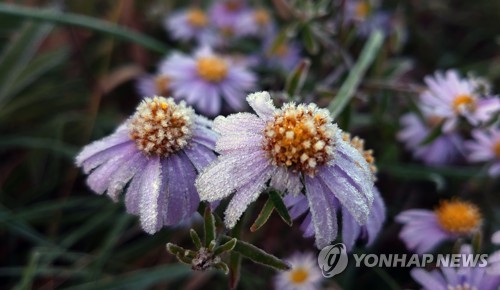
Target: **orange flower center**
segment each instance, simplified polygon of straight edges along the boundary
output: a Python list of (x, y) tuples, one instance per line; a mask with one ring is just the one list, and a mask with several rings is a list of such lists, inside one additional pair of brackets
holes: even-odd
[(355, 13), (357, 17), (363, 19), (367, 17), (370, 12), (371, 8), (369, 4), (365, 1), (362, 1), (356, 5)]
[(295, 172), (301, 172), (314, 176), (318, 166), (322, 165), (331, 160), (333, 156), (334, 138), (336, 127), (332, 123), (327, 110), (319, 109), (314, 105), (303, 105), (287, 104), (280, 112), (276, 113), (274, 120), (268, 122), (264, 131), (263, 149), (267, 151), (274, 164), (278, 166), (283, 166), (291, 169)]
[(304, 283), (307, 279), (309, 275), (308, 271), (302, 268), (297, 268), (290, 271), (290, 281), (294, 284), (300, 284)]
[(258, 9), (254, 12), (254, 16), (256, 23), (262, 26), (266, 25), (267, 24), (270, 22), (270, 17), (268, 12), (264, 9)]
[(500, 141), (496, 141), (493, 146), (493, 151), (496, 157), (499, 158), (500, 158)]
[(190, 24), (195, 27), (203, 27), (207, 25), (208, 23), (208, 19), (204, 12), (198, 9), (191, 9), (187, 14), (187, 19)]
[(156, 93), (161, 96), (169, 96), (170, 92), (169, 90), (169, 86), (171, 79), (168, 77), (164, 75), (159, 75), (154, 79), (155, 85)]
[(478, 229), (482, 222), (482, 217), (478, 207), (471, 203), (458, 200), (453, 200), (449, 201), (442, 201), (439, 207), (435, 211), (439, 223), (446, 231), (456, 234), (470, 234)]
[(227, 76), (228, 70), (228, 66), (225, 60), (218, 57), (204, 57), (198, 59), (197, 64), (197, 71), (200, 76), (204, 79), (208, 81), (215, 82), (219, 82), (223, 80)]
[(128, 125), (130, 138), (135, 141), (138, 149), (149, 155), (158, 155), (164, 157), (185, 147), (192, 136), (192, 124), (194, 112), (191, 108), (186, 107), (184, 103), (176, 104), (173, 100), (162, 97), (156, 97), (152, 98), (145, 98), (137, 108), (135, 113), (131, 118)]
[(460, 112), (463, 110), (474, 111), (476, 108), (476, 103), (474, 98), (470, 95), (458, 95), (453, 101), (452, 105), (455, 112)]
[(281, 44), (272, 49), (272, 54), (273, 54), (280, 57), (284, 57), (288, 52), (289, 48), (288, 47), (286, 44)]

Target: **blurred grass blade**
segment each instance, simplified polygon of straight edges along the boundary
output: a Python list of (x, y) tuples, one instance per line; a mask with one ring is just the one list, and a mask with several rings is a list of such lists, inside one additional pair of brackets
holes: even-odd
[[(233, 250), (233, 251), (238, 253), (251, 260), (256, 263), (280, 270), (287, 270), (291, 268), (287, 263), (273, 255), (268, 253), (261, 249), (249, 243), (239, 240), (238, 240)], [(232, 237), (225, 236), (221, 236), (221, 241), (225, 243), (225, 242), (231, 241)]]
[(383, 33), (377, 30), (371, 34), (361, 53), (357, 62), (350, 71), (348, 76), (340, 88), (338, 94), (332, 101), (328, 107), (331, 113), (332, 118), (336, 118), (341, 113), (353, 96), (365, 74), (367, 70), (374, 60), (382, 45), (384, 37)]
[(27, 18), (35, 20), (44, 21), (60, 24), (77, 26), (90, 29), (98, 32), (105, 33), (120, 39), (136, 43), (155, 52), (163, 53), (167, 53), (167, 47), (161, 42), (142, 34), (109, 22), (86, 16), (66, 12), (62, 13), (58, 12), (18, 6), (16, 5), (0, 4), (0, 15), (8, 15)]
[(37, 265), (39, 261), (40, 256), (38, 252), (39, 251), (34, 250), (31, 254), (28, 264), (25, 268), (23, 272), (23, 274), (21, 280), (13, 290), (17, 290), (32, 289), (33, 279), (34, 279), (36, 275)]
[(319, 49), (319, 44), (313, 32), (313, 28), (312, 28), (311, 24), (306, 24), (308, 25), (305, 25), (302, 31), (302, 41), (306, 49), (311, 55), (315, 55), (318, 53)]
[(77, 152), (77, 148), (67, 144), (65, 144), (57, 140), (45, 138), (40, 138), (25, 136), (3, 136), (0, 140), (0, 149), (16, 148), (17, 149), (21, 148), (36, 149), (43, 149), (55, 152), (60, 154), (68, 159), (72, 160)]
[(5, 47), (0, 56), (0, 105), (7, 101), (7, 97), (11, 96), (9, 93), (10, 88), (17, 79), (20, 74), (24, 71), (33, 58), (38, 48), (42, 41), (46, 37), (53, 27), (51, 24), (45, 24), (41, 25), (37, 23), (31, 23), (26, 23), (17, 33), (13, 40)]
[(299, 95), (301, 91), (308, 74), (311, 63), (309, 59), (306, 58), (301, 60), (299, 64), (295, 67), (291, 74), (288, 77), (285, 86), (285, 90), (291, 98), (292, 97)]
[(271, 215), (274, 209), (274, 205), (270, 198), (269, 198), (264, 205), (261, 210), (258, 216), (250, 228), (250, 232), (254, 232), (261, 228), (267, 221)]

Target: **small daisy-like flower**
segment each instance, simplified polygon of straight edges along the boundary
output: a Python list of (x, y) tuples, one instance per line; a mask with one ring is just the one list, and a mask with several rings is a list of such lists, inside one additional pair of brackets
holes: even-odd
[[(357, 239), (360, 238), (367, 240), (367, 246), (371, 246), (381, 229), (385, 220), (385, 204), (377, 188), (373, 187), (374, 203), (367, 221), (364, 225), (359, 224), (346, 208), (344, 208), (335, 196), (331, 196), (337, 209), (342, 212), (342, 239), (348, 251), (352, 250)], [(300, 194), (296, 196), (287, 195), (284, 200), (288, 208), (293, 219), (297, 219), (302, 215), (306, 214), (301, 226), (304, 233), (304, 237), (310, 237), (314, 235), (314, 228), (311, 222), (311, 215), (308, 204), (307, 199), (304, 195)], [(351, 143), (365, 158), (370, 165), (371, 170), (375, 173), (377, 169), (374, 164), (373, 151), (364, 149), (364, 141), (357, 137), (351, 139), (348, 134), (344, 134), (343, 139)]]
[(239, 26), (236, 30), (240, 32), (240, 34), (244, 35), (257, 36), (264, 37), (269, 36), (275, 31), (275, 27), (270, 13), (267, 9), (263, 8), (258, 8), (249, 10), (243, 15), (241, 19), (237, 24)]
[(240, 23), (248, 11), (247, 4), (245, 0), (221, 0), (214, 3), (210, 10), (210, 16), (213, 23), (215, 27), (219, 29), (223, 36), (227, 37), (238, 36), (242, 35), (246, 31), (240, 31), (241, 27), (246, 30), (247, 28), (243, 27)]
[[(496, 275), (500, 277), (500, 250), (498, 250), (490, 255), (488, 258), (488, 270), (487, 268), (488, 273), (492, 275)], [(492, 243), (496, 245), (500, 245), (500, 231), (496, 231), (492, 236), (491, 239)]]
[(214, 43), (215, 39), (214, 33), (210, 27), (210, 20), (207, 14), (198, 8), (192, 8), (176, 12), (166, 18), (164, 23), (165, 27), (171, 34), (174, 39), (184, 41), (195, 40), (203, 44), (210, 44)]
[(209, 116), (215, 116), (221, 111), (223, 99), (232, 110), (239, 111), (245, 109), (245, 97), (247, 92), (254, 88), (256, 81), (256, 76), (240, 64), (236, 66), (230, 58), (224, 58), (216, 54), (208, 47), (204, 47), (196, 52), (193, 57), (178, 53), (174, 53), (162, 63), (160, 70), (164, 73), (172, 77), (170, 85), (172, 91), (175, 98), (184, 100), (189, 104), (193, 105), (199, 112)]
[(433, 77), (429, 76), (424, 79), (428, 89), (421, 94), (420, 98), (424, 106), (427, 106), (436, 115), (444, 118), (443, 130), (446, 132), (452, 131), (457, 125), (459, 117), (465, 117), (469, 123), (475, 126), (482, 122), (488, 122), (494, 115), (500, 111), (500, 99), (496, 96), (488, 98), (481, 97), (478, 93), (477, 86), (477, 82), (461, 78), (457, 71), (453, 70), (449, 70), (444, 74), (437, 72)]
[(197, 174), (215, 158), (213, 150), (215, 143), (215, 134), (210, 128), (211, 122), (202, 117), (195, 115), (193, 110), (182, 102), (177, 105), (171, 98), (156, 97), (144, 99), (139, 105), (135, 113), (111, 135), (84, 147), (76, 158), (76, 163), (88, 176), (87, 183), (92, 190), (98, 194), (105, 193), (116, 202), (128, 183), (125, 195), (125, 204), (128, 212), (140, 216), (142, 228), (148, 233), (155, 233), (164, 226), (176, 225), (189, 219), (198, 208), (199, 198), (194, 183)]
[(493, 177), (500, 176), (500, 131), (498, 127), (483, 131), (481, 130), (475, 130), (471, 133), (474, 138), (474, 141), (468, 141), (465, 145), (469, 152), (468, 159), (473, 162), (491, 162), (491, 165), (489, 169), (489, 174)]
[(429, 136), (436, 126), (440, 126), (445, 119), (431, 114), (427, 111), (423, 109), (424, 121), (416, 113), (408, 113), (401, 117), (400, 122), (402, 127), (397, 136), (398, 140), (404, 142), (407, 149), (412, 151), (414, 157), (421, 160), (428, 165), (443, 165), (450, 164), (462, 157), (463, 147), (463, 140), (459, 133), (453, 132), (443, 133), (430, 143), (422, 145), (422, 142)]
[(403, 224), (403, 228), (400, 234), (400, 238), (404, 241), (408, 249), (420, 254), (428, 252), (444, 241), (457, 239), (457, 238), (470, 236), (475, 233), (480, 229), (482, 222), (482, 216), (479, 208), (475, 205), (469, 202), (453, 199), (455, 200), (443, 201), (434, 211), (426, 210), (408, 210), (401, 213), (396, 217), (397, 221)]
[(301, 50), (298, 44), (294, 42), (284, 42), (277, 46), (274, 46), (274, 39), (269, 39), (264, 46), (264, 58), (263, 62), (266, 66), (273, 67), (288, 71), (294, 68), (299, 62), (301, 58)]
[(334, 240), (337, 234), (336, 208), (331, 197), (335, 196), (360, 224), (365, 223), (372, 208), (374, 176), (369, 164), (358, 150), (349, 143), (343, 140), (341, 130), (333, 124), (328, 110), (319, 108), (313, 104), (308, 105), (287, 103), (280, 109), (275, 108), (268, 92), (260, 92), (249, 95), (247, 100), (258, 116), (248, 113), (240, 113), (224, 117), (218, 116), (214, 122), (214, 130), (221, 134), (216, 143), (216, 150), (221, 154), (216, 162), (207, 167), (197, 179), (196, 184), (202, 200), (216, 201), (235, 193), (225, 212), (225, 223), (228, 228), (232, 228), (246, 209), (266, 189), (269, 179), (271, 188), (297, 195), (302, 192), (304, 182), (306, 195), (311, 213), (317, 247), (322, 248)]
[(274, 279), (274, 285), (276, 290), (314, 290), (319, 289), (323, 278), (316, 261), (316, 257), (311, 253), (296, 253), (285, 260), (291, 265), (291, 269), (277, 274)]
[(149, 96), (167, 96), (171, 95), (170, 86), (171, 78), (167, 75), (159, 73), (155, 75), (146, 75), (138, 79), (137, 84), (137, 88), (138, 92), (142, 97)]
[[(478, 267), (471, 267), (468, 265), (463, 265), (457, 268), (445, 267), (440, 268), (440, 270), (435, 270), (428, 272), (422, 269), (413, 269), (410, 273), (414, 280), (422, 286), (422, 290), (497, 290), (500, 283), (500, 276), (495, 277), (488, 274), (486, 268)], [(468, 245), (464, 245), (461, 250), (461, 254), (471, 254), (473, 249)]]
[(347, 21), (362, 22), (370, 18), (373, 12), (378, 6), (378, 1), (368, 0), (354, 0), (346, 2), (346, 13), (345, 17)]

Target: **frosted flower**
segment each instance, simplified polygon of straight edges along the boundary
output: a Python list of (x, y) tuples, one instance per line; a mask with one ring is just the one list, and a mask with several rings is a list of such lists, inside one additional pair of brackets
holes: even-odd
[[(488, 256), (488, 268), (487, 270), (489, 274), (496, 275), (500, 277), (500, 250), (499, 250)], [(496, 245), (500, 245), (500, 231), (496, 231), (493, 235), (491, 239), (492, 243)]]
[(396, 221), (404, 224), (399, 237), (404, 241), (408, 249), (420, 254), (428, 252), (446, 240), (454, 240), (458, 238), (470, 236), (475, 233), (480, 229), (482, 222), (482, 216), (478, 207), (471, 203), (454, 199), (456, 200), (443, 201), (434, 211), (417, 209), (404, 211), (397, 216)]
[(469, 152), (468, 157), (469, 161), (474, 162), (491, 162), (491, 165), (489, 169), (489, 174), (493, 177), (500, 176), (500, 131), (498, 127), (483, 131), (479, 130), (475, 130), (471, 133), (474, 139), (473, 141), (467, 141), (465, 145)]
[[(435, 270), (428, 272), (423, 269), (412, 269), (410, 273), (414, 280), (422, 286), (421, 290), (497, 290), (500, 283), (500, 276), (495, 277), (488, 274), (486, 268), (477, 266), (472, 268), (468, 265), (463, 265), (457, 268), (447, 267), (441, 267), (440, 270)], [(472, 249), (468, 244), (462, 247), (461, 254), (472, 254)]]
[(475, 126), (482, 122), (488, 122), (494, 115), (500, 111), (500, 100), (497, 96), (486, 98), (481, 97), (477, 92), (477, 82), (472, 80), (461, 78), (457, 71), (453, 70), (449, 70), (444, 74), (437, 72), (433, 77), (429, 76), (424, 79), (428, 89), (421, 94), (420, 98), (424, 106), (426, 106), (432, 111), (434, 115), (444, 118), (443, 130), (446, 132), (452, 131), (456, 127), (459, 117), (465, 117), (471, 124)]
[(145, 75), (138, 79), (136, 86), (137, 90), (141, 97), (150, 96), (167, 96), (171, 95), (170, 86), (171, 78), (167, 75), (160, 73), (154, 75)]
[(196, 40), (201, 44), (213, 44), (215, 40), (215, 36), (214, 33), (210, 27), (210, 20), (208, 15), (198, 8), (191, 8), (189, 9), (175, 12), (167, 17), (164, 22), (165, 27), (171, 34), (174, 39), (184, 41)]
[(164, 226), (176, 225), (189, 219), (198, 208), (199, 197), (194, 185), (196, 174), (216, 158), (212, 150), (215, 144), (215, 134), (210, 128), (211, 122), (194, 114), (193, 110), (183, 103), (177, 104), (170, 98), (156, 97), (144, 99), (139, 105), (135, 113), (111, 135), (84, 147), (76, 158), (76, 163), (88, 175), (87, 184), (97, 194), (107, 194), (112, 200), (117, 201), (121, 192), (125, 191), (125, 203), (128, 213), (139, 215), (143, 230), (151, 234), (156, 232)]
[(290, 270), (281, 272), (276, 275), (274, 279), (274, 286), (276, 290), (315, 290), (320, 288), (323, 277), (316, 261), (316, 256), (311, 253), (296, 253), (285, 260), (292, 266)]
[(431, 165), (443, 165), (450, 164), (462, 157), (463, 147), (463, 140), (459, 133), (453, 132), (443, 133), (430, 143), (424, 145), (420, 144), (429, 136), (436, 126), (439, 126), (444, 120), (436, 115), (432, 115), (424, 110), (423, 114), (426, 121), (423, 121), (416, 113), (407, 113), (400, 118), (401, 128), (397, 135), (398, 140), (405, 143), (406, 148), (411, 151), (414, 157), (421, 160), (426, 164)]
[(337, 234), (336, 208), (331, 197), (335, 196), (360, 224), (365, 223), (372, 208), (374, 176), (367, 161), (351, 144), (343, 140), (341, 130), (332, 123), (328, 110), (319, 108), (313, 104), (306, 105), (302, 104), (287, 103), (280, 109), (275, 108), (267, 91), (248, 95), (247, 100), (257, 114), (243, 113), (234, 114), (227, 117), (218, 116), (214, 122), (214, 130), (221, 134), (216, 143), (216, 150), (221, 154), (216, 161), (204, 170), (195, 183), (202, 200), (213, 201), (222, 199), (236, 191), (225, 212), (225, 223), (228, 228), (233, 228), (250, 203), (254, 202), (265, 189), (270, 179), (270, 186), (282, 192), (296, 195), (302, 192), (304, 182), (306, 195), (311, 213), (317, 247), (321, 248), (333, 241)]
[(245, 97), (247, 92), (255, 86), (256, 80), (255, 75), (241, 65), (234, 65), (231, 59), (222, 57), (216, 54), (207, 46), (198, 50), (193, 57), (178, 53), (174, 53), (163, 62), (160, 69), (163, 73), (172, 76), (170, 86), (175, 98), (184, 100), (189, 104), (193, 106), (200, 112), (209, 116), (215, 116), (221, 111), (223, 99), (232, 110), (239, 111), (245, 109)]
[[(355, 243), (358, 238), (367, 240), (367, 246), (371, 246), (381, 229), (385, 220), (385, 204), (377, 188), (373, 186), (374, 203), (365, 225), (359, 224), (346, 208), (342, 206), (338, 199), (334, 196), (330, 196), (337, 210), (342, 211), (342, 239), (348, 251), (352, 250)], [(287, 195), (284, 200), (289, 210), (290, 214), (293, 219), (297, 219), (305, 214), (305, 216), (300, 226), (303, 232), (304, 237), (310, 237), (314, 235), (314, 228), (311, 222), (311, 215), (307, 199), (304, 195), (300, 194), (296, 196)], [(376, 170), (371, 150), (364, 150), (363, 140), (357, 137), (352, 139), (345, 133), (344, 140), (349, 141), (354, 147), (360, 151), (371, 166), (372, 170), (375, 174)]]

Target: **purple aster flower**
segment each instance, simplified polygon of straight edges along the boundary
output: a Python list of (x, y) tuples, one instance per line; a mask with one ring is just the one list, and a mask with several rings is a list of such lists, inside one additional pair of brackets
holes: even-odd
[[(477, 266), (472, 268), (470, 265), (463, 265), (457, 268), (445, 267), (441, 267), (440, 270), (435, 270), (428, 272), (422, 269), (413, 269), (410, 273), (414, 280), (422, 286), (422, 290), (497, 290), (500, 283), (500, 278), (498, 275), (497, 277), (489, 275), (486, 268)], [(471, 248), (468, 244), (462, 247), (461, 254), (471, 254), (472, 252)]]
[(215, 42), (216, 38), (214, 33), (210, 27), (209, 18), (203, 11), (197, 8), (191, 8), (191, 9), (175, 12), (167, 17), (164, 22), (165, 27), (171, 34), (174, 39), (185, 41), (196, 40), (199, 44), (209, 45)]
[(489, 174), (493, 177), (500, 176), (500, 131), (498, 127), (494, 127), (484, 131), (480, 130), (475, 130), (471, 133), (474, 138), (474, 141), (467, 141), (465, 145), (469, 152), (468, 159), (473, 162), (480, 162), (482, 161), (491, 162), (491, 165), (489, 169)]
[(233, 228), (250, 203), (254, 202), (265, 189), (270, 179), (270, 186), (281, 191), (296, 195), (301, 193), (304, 187), (310, 210), (318, 249), (326, 246), (336, 238), (337, 232), (336, 207), (331, 196), (335, 196), (360, 224), (365, 224), (372, 207), (374, 177), (369, 164), (356, 148), (342, 139), (342, 131), (332, 123), (328, 110), (319, 108), (313, 104), (308, 105), (291, 103), (287, 103), (280, 109), (275, 108), (268, 92), (260, 92), (249, 95), (247, 100), (257, 114), (239, 113), (226, 117), (218, 116), (214, 122), (214, 130), (221, 134), (216, 143), (216, 150), (222, 155), (198, 176), (196, 186), (202, 200), (213, 201), (220, 200), (235, 192), (225, 212), (225, 223), (228, 228)]
[[(500, 249), (489, 256), (488, 261), (488, 270), (487, 268), (488, 273), (492, 275), (496, 275), (500, 277)], [(500, 245), (500, 231), (496, 231), (493, 235), (491, 239), (492, 243), (496, 245)]]
[(189, 104), (193, 105), (197, 110), (206, 115), (211, 116), (215, 116), (221, 111), (223, 99), (232, 110), (239, 111), (245, 109), (245, 97), (247, 92), (255, 86), (256, 79), (253, 73), (240, 64), (237, 65), (232, 62), (230, 58), (224, 58), (213, 53), (210, 48), (204, 47), (196, 52), (194, 57), (184, 55), (180, 53), (174, 53), (162, 64), (160, 70), (166, 74), (172, 76), (170, 87), (175, 98), (179, 99), (183, 99)]
[[(330, 196), (335, 207), (342, 212), (342, 239), (348, 251), (352, 250), (357, 239), (360, 238), (367, 240), (367, 246), (370, 246), (374, 241), (382, 227), (385, 220), (385, 204), (377, 188), (373, 186), (374, 203), (365, 225), (359, 224), (349, 211), (343, 206), (335, 196)], [(310, 237), (315, 234), (313, 226), (311, 222), (311, 215), (307, 199), (304, 195), (300, 194), (295, 196), (291, 195), (287, 195), (284, 200), (288, 208), (293, 219), (297, 219), (305, 214), (301, 227), (304, 233), (304, 237)], [(365, 158), (370, 165), (372, 172), (376, 172), (372, 150), (364, 150), (364, 140), (357, 137), (351, 139), (348, 134), (344, 134), (343, 139), (351, 143)]]
[(481, 212), (477, 206), (471, 203), (454, 199), (456, 200), (443, 201), (434, 211), (420, 209), (408, 210), (402, 212), (396, 217), (396, 221), (401, 222), (403, 226), (400, 237), (405, 243), (408, 249), (420, 254), (428, 252), (446, 240), (454, 240), (461, 237), (468, 237), (475, 233), (480, 229), (482, 222)]
[(299, 45), (295, 42), (291, 41), (282, 43), (278, 46), (274, 46), (274, 38), (269, 38), (264, 45), (264, 53), (263, 64), (269, 67), (275, 67), (283, 70), (288, 71), (294, 68), (299, 62), (301, 58), (301, 50)]
[(145, 232), (153, 234), (165, 226), (176, 225), (189, 219), (198, 208), (199, 198), (194, 183), (197, 174), (214, 159), (215, 134), (210, 128), (211, 122), (200, 116), (195, 115), (193, 110), (182, 103), (176, 104), (171, 98), (155, 97), (144, 99), (137, 108), (136, 112), (111, 135), (84, 147), (76, 158), (76, 163), (88, 175), (87, 184), (96, 193), (101, 195), (105, 192), (114, 201), (118, 200), (120, 192), (125, 191), (125, 204), (128, 212), (140, 216), (141, 225)]
[(251, 9), (247, 10), (241, 18), (236, 24), (238, 26), (235, 30), (240, 34), (244, 36), (256, 36), (265, 38), (268, 37), (274, 33), (276, 29), (270, 13), (267, 9), (263, 8), (258, 8), (256, 9)]
[(210, 10), (210, 16), (213, 23), (216, 28), (218, 28), (225, 37), (238, 36), (244, 34), (244, 31), (238, 31), (242, 28), (245, 29), (240, 23), (240, 22), (248, 11), (247, 4), (245, 0), (219, 0), (214, 3)]
[(497, 95), (489, 98), (484, 98), (478, 94), (477, 82), (473, 80), (461, 78), (457, 71), (453, 70), (449, 70), (444, 74), (438, 72), (432, 77), (429, 76), (424, 79), (428, 89), (422, 93), (420, 97), (422, 104), (432, 111), (433, 114), (444, 118), (443, 130), (448, 133), (455, 128), (460, 117), (465, 117), (471, 124), (475, 126), (482, 122), (488, 122), (494, 115), (500, 111), (500, 100)]
[(171, 78), (164, 74), (159, 73), (155, 75), (146, 75), (139, 78), (136, 85), (137, 90), (141, 97), (152, 96), (170, 96), (170, 86)]
[(437, 116), (429, 114), (425, 109), (422, 116), (427, 120), (423, 121), (416, 113), (408, 113), (401, 117), (400, 122), (402, 127), (397, 136), (398, 140), (405, 143), (407, 149), (412, 151), (414, 157), (421, 160), (426, 164), (431, 165), (443, 165), (450, 164), (462, 157), (463, 147), (463, 140), (459, 133), (453, 132), (443, 133), (429, 144), (422, 145), (422, 142), (429, 136), (436, 126), (442, 125), (443, 119)]
[(317, 265), (317, 260), (315, 255), (311, 253), (296, 253), (285, 259), (291, 266), (291, 269), (287, 271), (283, 271), (277, 274), (274, 279), (274, 285), (276, 290), (315, 290), (320, 289), (322, 280), (324, 279)]

